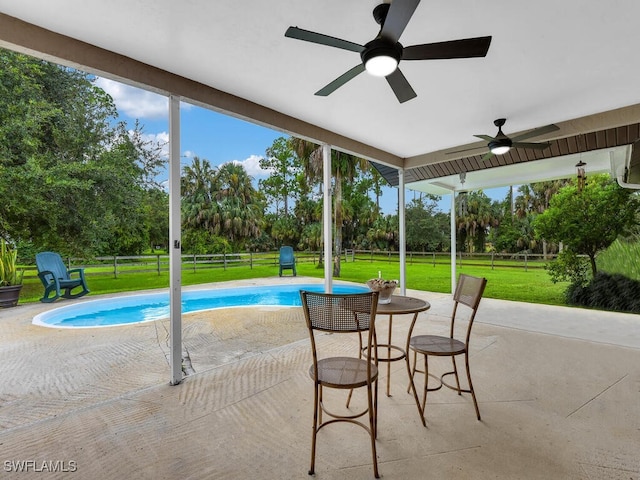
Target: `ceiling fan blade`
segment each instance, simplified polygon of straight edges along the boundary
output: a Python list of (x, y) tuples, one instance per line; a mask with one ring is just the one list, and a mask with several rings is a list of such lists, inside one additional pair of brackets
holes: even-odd
[(391, 87), (400, 103), (403, 103), (416, 97), (417, 95), (409, 83), (406, 78), (398, 68), (394, 72), (386, 77), (387, 81)]
[(322, 34), (298, 28), (299, 27), (289, 27), (285, 33), (285, 37), (287, 37), (319, 44), (338, 48), (359, 53), (364, 50), (364, 46), (348, 41)]
[(494, 141), (495, 139), (496, 138), (486, 135), (473, 135), (476, 137), (484, 140), (488, 142)]
[(402, 60), (422, 60), (445, 59), (481, 57), (486, 56), (491, 42), (492, 36), (480, 37), (441, 42), (426, 44), (416, 45), (404, 47)]
[(489, 159), (495, 155), (490, 151), (489, 150), (481, 159), (481, 161), (485, 161)]
[(362, 63), (357, 65), (343, 74), (315, 93), (315, 95), (320, 96), (327, 96), (332, 93), (337, 89), (361, 73), (366, 69)]
[(550, 143), (544, 142), (539, 143), (519, 142), (513, 142), (512, 147), (516, 148), (535, 149), (542, 150), (547, 148), (550, 147)]
[(399, 39), (415, 11), (421, 0), (392, 0), (390, 7), (380, 33), (380, 37), (390, 41), (395, 44)]
[(448, 155), (462, 153), (466, 152), (479, 150), (484, 149), (486, 149), (486, 145), (482, 145), (474, 148), (470, 148), (459, 150), (449, 152), (445, 153)]
[(526, 139), (531, 138), (553, 132), (559, 130), (558, 126), (554, 124), (551, 124), (546, 126), (538, 128), (520, 135), (512, 138), (512, 141), (517, 142)]

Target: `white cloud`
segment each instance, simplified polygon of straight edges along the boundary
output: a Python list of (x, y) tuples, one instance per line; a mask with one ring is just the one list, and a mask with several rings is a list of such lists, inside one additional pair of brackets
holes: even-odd
[(194, 152), (190, 150), (187, 150), (183, 152), (182, 156), (185, 158), (193, 158), (195, 154), (194, 153)]
[(168, 132), (159, 132), (159, 133), (152, 134), (154, 133), (149, 134), (145, 133), (142, 134), (143, 139), (146, 140), (158, 143), (167, 143), (168, 145), (169, 140), (169, 136)]
[(231, 161), (231, 163), (242, 165), (249, 175), (255, 178), (258, 177), (267, 177), (270, 172), (260, 167), (259, 162), (262, 157), (257, 155), (252, 155), (242, 161), (236, 160)]
[[(165, 96), (100, 77), (96, 78), (96, 85), (101, 88), (112, 97), (119, 112), (123, 113), (132, 118), (139, 119), (168, 119), (168, 98)], [(181, 103), (181, 109), (190, 109), (192, 105), (185, 103)]]
[(101, 88), (112, 97), (118, 110), (133, 118), (144, 119), (160, 119), (168, 117), (168, 98), (164, 96), (107, 79), (100, 77), (96, 79), (96, 85)]

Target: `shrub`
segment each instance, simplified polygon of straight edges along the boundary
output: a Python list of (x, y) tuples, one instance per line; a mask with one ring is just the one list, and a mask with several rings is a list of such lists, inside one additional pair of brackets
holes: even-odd
[(578, 283), (571, 284), (566, 292), (568, 304), (606, 310), (623, 312), (640, 313), (640, 281), (634, 280), (619, 274), (611, 274), (599, 272), (585, 287)]
[(588, 259), (579, 256), (574, 252), (569, 249), (565, 249), (558, 254), (556, 260), (549, 262), (545, 267), (549, 274), (553, 283), (568, 281), (574, 285), (585, 286), (588, 282)]

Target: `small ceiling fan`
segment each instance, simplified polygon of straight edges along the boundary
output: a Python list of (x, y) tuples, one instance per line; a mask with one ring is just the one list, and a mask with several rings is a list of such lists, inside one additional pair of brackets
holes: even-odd
[[(534, 143), (521, 141), (531, 138), (553, 132), (559, 130), (559, 127), (553, 124), (538, 128), (512, 138), (509, 137), (503, 133), (502, 128), (507, 120), (502, 118), (494, 120), (494, 124), (498, 129), (498, 134), (494, 137), (486, 135), (473, 135), (476, 137), (487, 141), (489, 150), (482, 158), (483, 161), (488, 159), (495, 155), (501, 155), (506, 153), (512, 148), (519, 148), (543, 150), (550, 146), (549, 142)], [(479, 148), (471, 148), (467, 149), (450, 152), (447, 154), (452, 154), (475, 150)]]
[(284, 36), (296, 39), (360, 53), (361, 63), (346, 72), (314, 94), (320, 96), (327, 96), (364, 71), (376, 76), (384, 76), (395, 94), (399, 102), (403, 103), (418, 96), (398, 67), (400, 60), (425, 60), (482, 57), (486, 56), (492, 36), (464, 39), (403, 47), (398, 41), (421, 0), (393, 0), (392, 4), (384, 3), (376, 6), (373, 11), (374, 18), (381, 27), (379, 34), (372, 40), (364, 45), (291, 26), (287, 30)]

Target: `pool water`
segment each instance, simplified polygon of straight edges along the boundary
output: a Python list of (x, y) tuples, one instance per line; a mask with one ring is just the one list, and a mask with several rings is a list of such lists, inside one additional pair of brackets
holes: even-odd
[[(42, 326), (58, 328), (82, 328), (114, 326), (153, 321), (169, 317), (169, 293), (153, 293), (87, 301), (44, 312), (34, 317), (33, 324)], [(324, 291), (324, 284), (296, 284), (292, 285), (258, 286), (188, 291), (182, 292), (182, 314), (219, 308), (256, 306), (301, 306), (299, 290), (306, 290), (320, 292)], [(369, 291), (366, 287), (354, 285), (337, 285), (333, 284), (333, 293), (359, 293)]]

